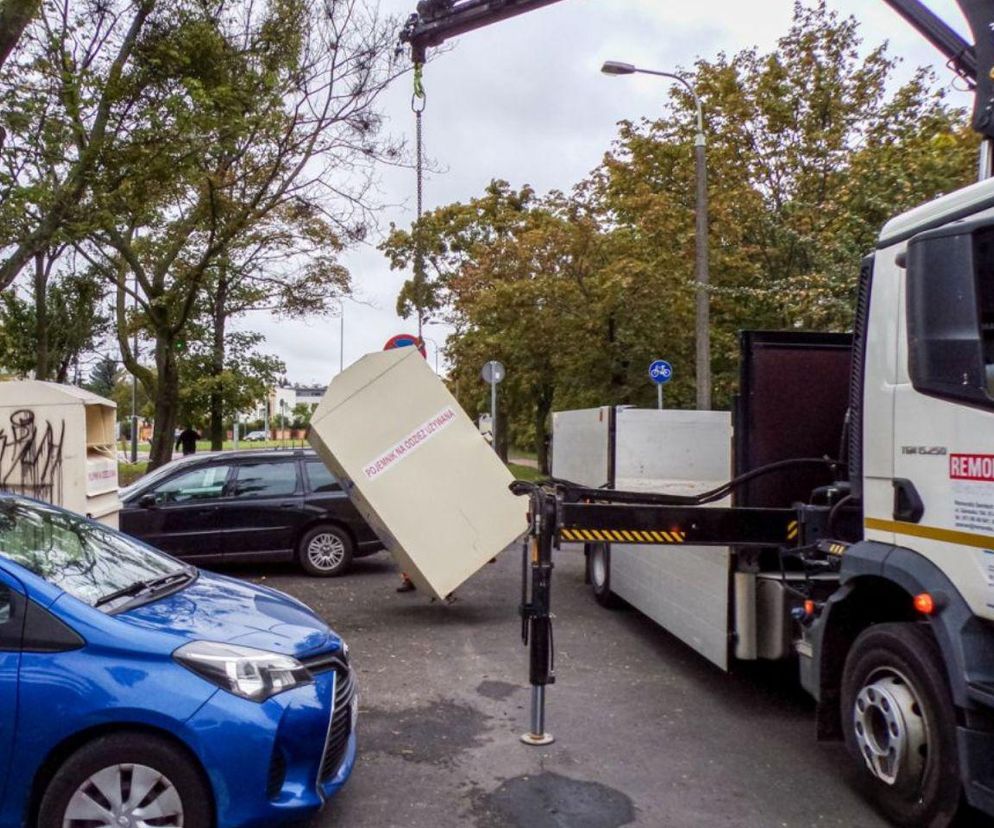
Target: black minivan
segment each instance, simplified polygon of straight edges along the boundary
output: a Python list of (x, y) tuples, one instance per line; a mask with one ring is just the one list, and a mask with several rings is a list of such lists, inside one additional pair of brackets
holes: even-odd
[(197, 563), (297, 560), (307, 573), (318, 576), (337, 576), (347, 572), (353, 559), (376, 552), (383, 546), (316, 453), (309, 449), (232, 451), (189, 456), (164, 465), (121, 491), (120, 530), (178, 558)]

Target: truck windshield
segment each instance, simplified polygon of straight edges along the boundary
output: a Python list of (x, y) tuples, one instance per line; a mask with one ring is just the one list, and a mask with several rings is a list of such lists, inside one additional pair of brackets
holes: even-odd
[(174, 580), (169, 577), (191, 571), (190, 567), (136, 543), (127, 537), (58, 509), (14, 499), (0, 499), (0, 555), (16, 563), (88, 604), (112, 609), (113, 602), (100, 600), (119, 595), (122, 601), (137, 593), (136, 586)]

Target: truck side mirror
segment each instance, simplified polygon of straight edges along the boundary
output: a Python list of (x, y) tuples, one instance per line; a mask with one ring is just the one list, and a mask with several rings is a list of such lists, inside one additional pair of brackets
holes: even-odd
[(906, 301), (909, 356), (908, 368), (913, 387), (920, 392), (977, 405), (990, 406), (994, 401), (987, 391), (986, 363), (994, 359), (994, 235), (994, 223), (988, 220), (954, 223), (915, 236), (908, 244)]
[(151, 509), (158, 505), (154, 494), (144, 494), (139, 499), (137, 504), (140, 508)]

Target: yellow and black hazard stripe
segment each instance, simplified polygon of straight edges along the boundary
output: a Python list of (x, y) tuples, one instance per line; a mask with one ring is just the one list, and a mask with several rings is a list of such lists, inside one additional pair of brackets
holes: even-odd
[(605, 542), (659, 544), (683, 544), (686, 540), (686, 533), (680, 530), (661, 531), (639, 530), (563, 528), (560, 533), (562, 540), (574, 542)]
[(799, 532), (798, 520), (793, 520), (788, 523), (787, 528), (787, 540), (797, 540)]

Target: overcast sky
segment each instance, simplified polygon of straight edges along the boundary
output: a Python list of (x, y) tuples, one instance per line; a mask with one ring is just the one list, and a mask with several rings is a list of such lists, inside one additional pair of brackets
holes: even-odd
[[(731, 54), (750, 45), (769, 50), (789, 26), (793, 0), (562, 0), (556, 4), (462, 36), (425, 68), (427, 103), (424, 119), (426, 152), (441, 170), (425, 180), (425, 210), (478, 195), (492, 178), (504, 178), (516, 186), (529, 184), (541, 193), (553, 189), (567, 190), (596, 166), (613, 139), (618, 120), (655, 115), (668, 91), (665, 80), (646, 76), (608, 77), (598, 71), (604, 60), (615, 59), (666, 71), (690, 67), (698, 56), (711, 59), (721, 51)], [(378, 211), (380, 229), (368, 245), (346, 255), (359, 302), (345, 301), (344, 361), (347, 366), (368, 351), (379, 350), (392, 334), (412, 331), (414, 324), (395, 314), (396, 294), (409, 273), (392, 272), (375, 246), (392, 221), (408, 226), (415, 213), (415, 172), (385, 168), (380, 179), (380, 202), (397, 206)], [(308, 322), (277, 321), (257, 313), (241, 323), (266, 334), (268, 350), (284, 359), (290, 382), (326, 382), (339, 370), (339, 319), (316, 318)], [(901, 57), (905, 76), (917, 65), (932, 65), (943, 83), (953, 81), (942, 57), (881, 0), (829, 0), (830, 7), (857, 17), (867, 47), (888, 39), (892, 54)], [(388, 130), (413, 142), (410, 77), (406, 76), (382, 99)], [(925, 0), (935, 12), (964, 35), (968, 30), (953, 0)], [(404, 17), (413, 10), (417, 0), (381, 0), (382, 11)], [(430, 324), (424, 333), (443, 349), (447, 328)], [(434, 343), (428, 342), (429, 360), (434, 364)], [(969, 105), (965, 94), (957, 101)]]

